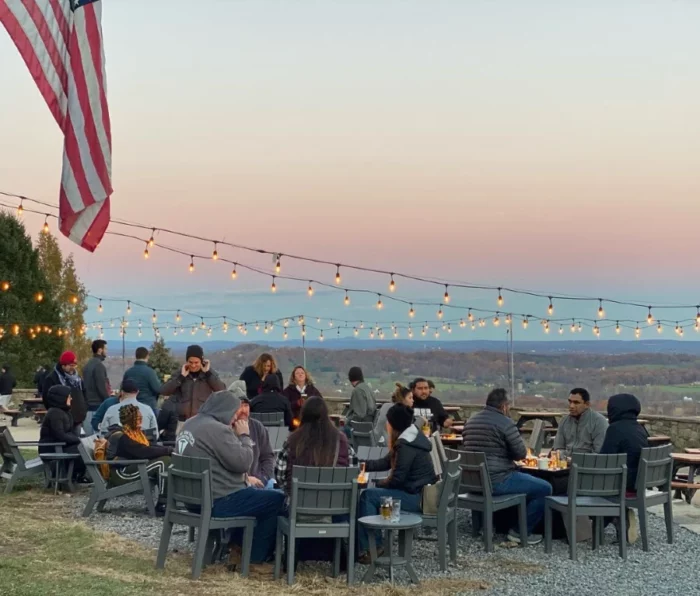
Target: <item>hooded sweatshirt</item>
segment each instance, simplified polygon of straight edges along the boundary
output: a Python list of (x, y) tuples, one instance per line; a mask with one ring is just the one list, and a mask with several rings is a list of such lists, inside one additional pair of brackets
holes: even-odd
[[(414, 424), (400, 434), (396, 447), (396, 464), (389, 477), (384, 480), (377, 482), (377, 487), (401, 490), (410, 494), (417, 494), (421, 492), (423, 487), (428, 484), (434, 484), (437, 479), (430, 453), (433, 448), (429, 440)], [(378, 460), (371, 460), (366, 462), (366, 470), (370, 472), (391, 470), (392, 451), (383, 458)]]
[(607, 407), (609, 423), (601, 450), (602, 454), (621, 453), (627, 453), (627, 491), (635, 490), (640, 457), (642, 448), (648, 447), (648, 434), (645, 428), (636, 421), (641, 409), (641, 404), (635, 396), (630, 394), (617, 394), (609, 398)]
[(71, 388), (66, 386), (58, 385), (51, 388), (48, 392), (46, 399), (48, 410), (40, 428), (39, 453), (51, 453), (56, 450), (52, 447), (42, 447), (41, 443), (64, 443), (68, 446), (80, 444), (80, 438), (73, 431), (75, 425), (67, 401), (71, 393)]
[(213, 494), (215, 500), (226, 496), (246, 487), (245, 476), (251, 468), (254, 458), (252, 441), (249, 435), (237, 436), (231, 426), (231, 420), (240, 406), (240, 399), (228, 391), (219, 391), (212, 394), (200, 408), (198, 414), (186, 421), (176, 440), (176, 452), (181, 455), (210, 459)]

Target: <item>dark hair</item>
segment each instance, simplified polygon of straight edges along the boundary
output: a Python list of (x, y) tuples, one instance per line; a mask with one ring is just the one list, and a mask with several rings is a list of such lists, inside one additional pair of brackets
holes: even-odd
[(263, 391), (278, 391), (278, 393), (281, 388), (280, 383), (278, 376), (274, 373), (269, 373), (263, 381), (262, 386)]
[(588, 391), (584, 388), (574, 388), (570, 391), (570, 395), (577, 395), (581, 397), (585, 403), (591, 402), (590, 401), (590, 395)]
[(132, 404), (127, 404), (129, 405), (122, 406), (119, 411), (119, 417), (122, 427), (127, 427), (138, 431), (138, 417), (141, 415), (138, 407)]
[(422, 382), (428, 383), (429, 387), (431, 385), (430, 384), (428, 380), (424, 378), (420, 377), (418, 377), (413, 380), (409, 385), (410, 389), (413, 390), (415, 389), (418, 383), (424, 383)]
[(359, 367), (355, 366), (351, 367), (348, 373), (348, 379), (351, 383), (356, 382), (364, 382), (363, 370)]
[(397, 382), (395, 391), (392, 395), (392, 403), (402, 403), (406, 396), (411, 393), (411, 389)]
[(487, 396), (486, 405), (492, 407), (499, 409), (506, 403), (508, 402), (508, 395), (506, 389), (500, 388), (496, 388), (491, 391)]
[(311, 397), (302, 405), (300, 426), (294, 433), (296, 437), (295, 464), (319, 467), (334, 465), (336, 443), (340, 440), (339, 432), (330, 419), (327, 406), (323, 398), (319, 397)]
[(91, 346), (93, 354), (97, 354), (98, 351), (103, 348), (107, 345), (107, 341), (106, 341), (102, 339), (98, 339), (93, 341)]
[(430, 389), (435, 389), (435, 385), (433, 381), (432, 380), (428, 380), (427, 382)]
[(135, 358), (139, 360), (142, 360), (148, 357), (149, 353), (148, 349), (144, 347), (138, 347), (135, 352)]

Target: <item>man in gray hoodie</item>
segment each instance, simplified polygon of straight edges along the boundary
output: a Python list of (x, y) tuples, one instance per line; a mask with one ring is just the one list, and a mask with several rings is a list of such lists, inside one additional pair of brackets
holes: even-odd
[[(257, 520), (251, 553), (251, 563), (262, 563), (270, 558), (274, 549), (277, 525), (277, 516), (284, 512), (284, 495), (276, 491), (259, 490), (247, 484), (247, 475), (253, 463), (254, 451), (247, 420), (235, 416), (241, 405), (241, 400), (229, 391), (219, 391), (212, 394), (200, 408), (198, 414), (186, 421), (176, 440), (176, 453), (192, 457), (209, 458), (211, 462), (213, 501), (212, 516), (217, 517), (254, 516)], [(241, 545), (242, 533), (234, 531), (233, 543)]]

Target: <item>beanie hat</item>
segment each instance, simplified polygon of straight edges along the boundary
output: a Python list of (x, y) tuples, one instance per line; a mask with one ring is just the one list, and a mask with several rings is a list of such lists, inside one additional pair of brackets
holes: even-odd
[(262, 385), (262, 390), (274, 390), (279, 391), (281, 388), (278, 376), (275, 374), (268, 374), (265, 378)]
[(189, 358), (197, 358), (203, 361), (204, 355), (203, 348), (198, 345), (189, 345), (186, 351), (186, 360), (189, 360)]
[(138, 386), (135, 380), (127, 378), (122, 381), (121, 386), (121, 391), (126, 394), (135, 394), (139, 392)]
[(402, 404), (395, 404), (387, 411), (387, 420), (393, 429), (400, 434), (412, 425), (414, 414), (412, 409)]
[(350, 369), (348, 373), (348, 379), (351, 383), (354, 382), (360, 382), (364, 381), (364, 378), (362, 370), (360, 367), (355, 366)]
[(59, 364), (62, 366), (74, 364), (77, 364), (77, 358), (74, 352), (68, 351), (62, 353), (59, 360)]

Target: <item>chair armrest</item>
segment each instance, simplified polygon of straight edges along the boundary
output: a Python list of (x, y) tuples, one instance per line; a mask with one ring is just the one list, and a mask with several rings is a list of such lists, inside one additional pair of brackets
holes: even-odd
[(149, 464), (148, 460), (84, 460), (85, 465), (116, 465), (120, 466), (131, 465), (136, 465)]
[(41, 454), (40, 457), (43, 461), (45, 459), (49, 460), (70, 459), (76, 459), (80, 457), (80, 454), (76, 453), (47, 453), (45, 454)]
[(59, 446), (64, 447), (68, 445), (64, 442), (56, 443), (42, 443), (38, 441), (14, 441), (15, 444), (19, 446), (53, 446), (51, 447)]

